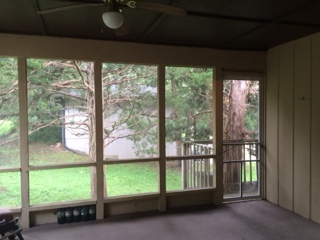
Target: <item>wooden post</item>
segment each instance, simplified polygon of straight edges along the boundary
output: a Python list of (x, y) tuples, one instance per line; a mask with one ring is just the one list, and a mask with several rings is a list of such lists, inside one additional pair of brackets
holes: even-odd
[(30, 228), (29, 209), (30, 202), (29, 199), (29, 174), (28, 170), (29, 162), (28, 139), (28, 113), (27, 90), (27, 85), (26, 62), (26, 58), (18, 58), (18, 68), (19, 90), (19, 107), (20, 139), (20, 157), (21, 179), (21, 215), (20, 224), (25, 228)]
[(161, 65), (158, 68), (158, 115), (159, 143), (159, 169), (159, 189), (160, 193), (159, 204), (159, 211), (165, 211), (166, 209), (166, 162), (165, 153), (166, 155), (165, 148), (165, 66)]
[(105, 189), (104, 179), (105, 179), (104, 175), (103, 152), (104, 152), (103, 133), (102, 128), (103, 130), (103, 115), (102, 92), (102, 76), (101, 78), (102, 70), (102, 62), (95, 62), (94, 64), (95, 94), (95, 111), (96, 121), (95, 125), (96, 151), (96, 178), (95, 189), (97, 201), (96, 206), (96, 215), (97, 219), (104, 219), (104, 195)]
[(222, 203), (223, 197), (223, 116), (223, 95), (222, 97), (223, 91), (223, 81), (222, 76), (221, 67), (216, 67), (216, 76), (213, 82), (213, 101), (214, 101), (213, 105), (215, 108), (213, 112), (214, 116), (214, 124), (213, 128), (216, 132), (213, 135), (213, 140), (215, 149), (216, 159), (216, 190), (214, 193), (214, 198), (213, 200), (214, 204), (219, 205)]

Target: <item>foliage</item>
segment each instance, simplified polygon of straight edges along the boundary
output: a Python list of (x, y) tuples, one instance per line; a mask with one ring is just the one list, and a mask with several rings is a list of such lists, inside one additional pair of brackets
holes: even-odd
[(245, 129), (250, 137), (254, 139), (258, 138), (259, 126), (259, 82), (257, 81), (250, 81), (248, 95), (247, 93), (246, 102), (247, 106), (246, 110), (245, 119)]
[[(95, 119), (94, 110), (94, 72), (93, 63), (89, 62), (31, 59), (27, 59), (28, 98), (28, 128), (30, 141), (42, 141), (52, 144), (58, 142), (59, 132), (62, 127), (67, 127), (74, 130), (74, 135), (88, 135), (90, 148), (94, 148), (93, 133)], [(104, 115), (105, 119), (103, 132), (106, 146), (120, 138), (127, 138), (133, 141), (137, 156), (155, 156), (159, 153), (156, 146), (158, 139), (158, 109), (157, 82), (157, 66), (121, 64), (109, 64), (103, 64), (102, 78)], [(212, 137), (212, 108), (211, 104), (212, 78), (212, 69), (198, 68), (166, 67), (166, 107), (168, 113), (166, 124), (166, 140), (169, 142), (187, 140), (207, 140)], [(1, 63), (6, 65), (0, 74), (8, 80), (16, 71), (7, 67), (14, 62), (12, 58), (6, 59), (2, 58)], [(17, 115), (17, 97), (11, 101), (16, 103), (15, 109), (7, 105), (8, 112), (12, 115)], [(0, 86), (8, 91), (13, 87), (9, 84)], [(10, 120), (16, 124), (18, 120)], [(70, 116), (70, 110), (74, 111)]]
[(19, 110), (18, 105), (18, 84), (17, 67), (17, 63), (16, 59), (12, 58), (0, 58), (0, 110), (0, 145), (5, 144), (15, 140), (17, 138), (18, 130), (18, 114)]
[(61, 142), (61, 137), (62, 139), (61, 132), (61, 128), (56, 127), (52, 126), (47, 126), (47, 127), (39, 129), (39, 130), (34, 132), (29, 135), (29, 141), (32, 142), (36, 142), (48, 144), (50, 145), (55, 144)]
[[(80, 63), (68, 61), (56, 61), (33, 59), (28, 59), (27, 65), (28, 87), (28, 115), (30, 140), (35, 141), (39, 137), (38, 141), (44, 140), (45, 142), (52, 143), (62, 141), (57, 139), (61, 130), (61, 126), (71, 124), (63, 115), (66, 109), (65, 105), (75, 103), (77, 108), (83, 108), (85, 101), (85, 89), (82, 80), (84, 69), (83, 71), (79, 70), (77, 66), (82, 67), (86, 64), (81, 62)], [(85, 123), (79, 123), (80, 125)]]
[(153, 156), (158, 154), (157, 147), (155, 147), (157, 142), (158, 130), (157, 126), (158, 122), (157, 97), (157, 70), (156, 66), (142, 65), (114, 64), (103, 64), (103, 89), (104, 111), (105, 120), (104, 125), (104, 134), (105, 146), (121, 138), (126, 138), (133, 141), (136, 155), (140, 157), (147, 156)]
[(212, 136), (212, 84), (213, 74), (211, 69), (202, 68), (166, 67), (166, 107), (167, 111), (166, 122), (166, 138), (167, 142), (174, 141), (209, 140)]
[[(211, 69), (199, 68), (175, 67), (166, 67), (165, 91), (166, 111), (166, 142), (201, 140), (208, 140), (212, 138), (212, 82), (213, 74)], [(130, 117), (127, 122), (128, 128), (135, 133), (142, 133), (138, 135), (136, 134), (129, 135), (129, 139), (133, 140), (137, 156), (152, 156), (157, 153), (158, 132), (157, 127), (157, 97), (155, 71), (153, 75), (145, 73), (144, 76), (151, 76), (141, 80), (141, 74), (139, 83), (140, 87), (137, 92), (134, 93), (137, 98), (131, 104), (132, 108), (128, 108), (126, 112)], [(126, 109), (123, 105), (121, 109)]]
[(5, 120), (0, 120), (0, 138), (4, 138), (9, 135), (16, 131), (15, 127), (13, 122)]

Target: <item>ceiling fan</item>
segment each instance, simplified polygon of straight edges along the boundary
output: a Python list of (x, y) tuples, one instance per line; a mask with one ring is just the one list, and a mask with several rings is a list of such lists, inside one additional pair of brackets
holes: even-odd
[(153, 11), (175, 16), (186, 16), (186, 10), (182, 8), (175, 6), (142, 0), (102, 0), (102, 2), (94, 3), (92, 2), (75, 4), (43, 10), (36, 11), (39, 14), (47, 14), (55, 12), (77, 8), (85, 7), (106, 6), (106, 11), (102, 15), (102, 19), (105, 25), (110, 28), (116, 30), (116, 35), (124, 35), (128, 33), (128, 29), (125, 21), (122, 9), (124, 7), (128, 7), (134, 9), (141, 9)]

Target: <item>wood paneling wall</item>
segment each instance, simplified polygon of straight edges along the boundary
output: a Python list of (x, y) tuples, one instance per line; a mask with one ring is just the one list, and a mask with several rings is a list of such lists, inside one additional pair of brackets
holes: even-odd
[(270, 201), (309, 219), (320, 223), (320, 193), (319, 189), (320, 181), (320, 104), (320, 34), (316, 34), (311, 36), (270, 49), (267, 56), (267, 80), (266, 105), (266, 198)]
[(319, 185), (320, 181), (320, 122), (320, 34), (319, 34), (312, 38), (312, 69), (311, 94), (312, 98), (311, 111), (312, 115), (311, 120), (311, 189), (311, 219), (319, 223), (320, 221), (320, 189)]
[(278, 78), (279, 80), (278, 71), (279, 64), (278, 61), (278, 49), (273, 49), (268, 52), (267, 66), (270, 66), (267, 69), (267, 84), (266, 91), (267, 95), (266, 102), (266, 124), (268, 127), (266, 133), (266, 150), (265, 148), (266, 156), (266, 195), (269, 201), (278, 204), (278, 190), (279, 186), (278, 181), (278, 123), (278, 94)]

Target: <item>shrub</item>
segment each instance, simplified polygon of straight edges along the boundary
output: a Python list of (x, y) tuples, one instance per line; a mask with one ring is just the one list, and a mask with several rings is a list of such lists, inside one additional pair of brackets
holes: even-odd
[(4, 138), (11, 134), (15, 132), (15, 127), (13, 122), (11, 121), (1, 120), (0, 123), (0, 138)]
[(61, 142), (61, 128), (59, 127), (50, 126), (43, 128), (29, 135), (29, 141), (38, 143), (40, 142), (48, 144), (55, 144), (59, 142)]

